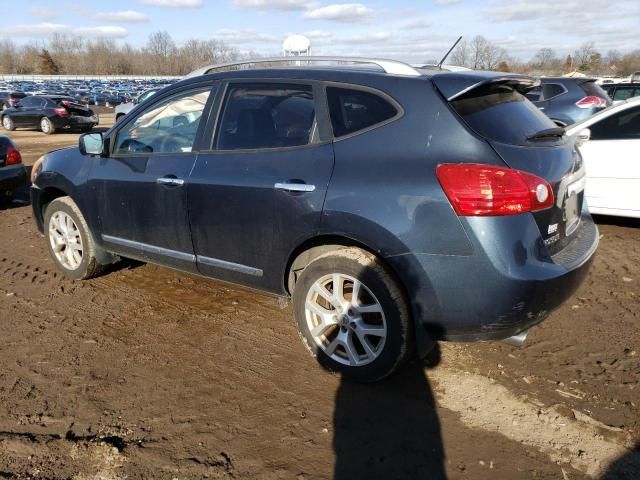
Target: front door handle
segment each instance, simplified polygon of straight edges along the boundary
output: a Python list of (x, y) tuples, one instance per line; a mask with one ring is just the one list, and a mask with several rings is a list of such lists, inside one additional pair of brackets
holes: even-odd
[(281, 183), (276, 183), (274, 186), (275, 189), (293, 192), (313, 192), (317, 188), (313, 185), (302, 183), (283, 182)]
[(184, 184), (184, 180), (176, 177), (171, 176), (167, 176), (165, 177), (157, 178), (156, 182), (163, 185), (170, 186), (181, 186)]

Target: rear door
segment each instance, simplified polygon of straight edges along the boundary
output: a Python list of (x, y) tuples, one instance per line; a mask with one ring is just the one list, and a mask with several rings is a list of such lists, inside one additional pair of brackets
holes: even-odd
[(640, 105), (612, 115), (593, 124), (589, 127), (591, 131), (591, 139), (580, 147), (586, 164), (588, 178), (586, 194), (589, 206), (599, 209), (616, 210), (622, 213), (626, 211), (634, 211), (640, 213), (640, 158)]
[(515, 84), (511, 86), (500, 82), (488, 82), (461, 95), (450, 102), (454, 109), (472, 130), (486, 139), (507, 165), (513, 168), (532, 173), (546, 180), (553, 188), (556, 202), (553, 208), (533, 213), (542, 235), (551, 254), (562, 248), (578, 227), (581, 215), (584, 192), (585, 174), (580, 155), (574, 147), (572, 140), (565, 136), (550, 136), (533, 140), (536, 134), (545, 130), (555, 129), (556, 125), (519, 92)]
[(287, 259), (293, 249), (318, 231), (327, 187), (333, 168), (333, 148), (326, 132), (326, 109), (319, 86), (310, 82), (284, 81), (264, 82), (229, 82), (219, 101), (219, 117), (210, 150), (201, 152), (189, 181), (189, 206), (194, 248), (197, 256), (198, 268), (201, 273), (237, 283), (281, 292)]

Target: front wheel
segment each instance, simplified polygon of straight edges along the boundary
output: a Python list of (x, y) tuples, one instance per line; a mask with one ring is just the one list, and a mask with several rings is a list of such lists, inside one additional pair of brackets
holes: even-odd
[(99, 273), (103, 266), (97, 262), (95, 255), (95, 246), (87, 224), (77, 205), (68, 197), (60, 197), (53, 200), (46, 208), (44, 217), (45, 233), (49, 252), (57, 267), (68, 277), (75, 280), (91, 278)]
[(405, 296), (390, 272), (374, 255), (356, 248), (345, 248), (329, 252), (313, 260), (302, 272), (296, 284), (293, 297), (295, 315), (299, 331), (306, 345), (324, 367), (355, 381), (370, 382), (378, 381), (394, 372), (408, 358), (413, 346), (413, 331)]
[(40, 121), (40, 128), (42, 132), (49, 135), (49, 134), (53, 134), (55, 132), (55, 128), (53, 124), (50, 119), (46, 117), (42, 117)]
[(7, 115), (4, 115), (2, 119), (2, 124), (4, 128), (8, 131), (14, 131), (15, 129), (15, 125), (11, 117)]

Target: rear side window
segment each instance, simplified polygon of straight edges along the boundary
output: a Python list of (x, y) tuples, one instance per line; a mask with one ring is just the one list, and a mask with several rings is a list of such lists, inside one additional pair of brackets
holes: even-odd
[(333, 132), (336, 138), (343, 137), (385, 122), (398, 115), (398, 109), (387, 100), (376, 94), (366, 91), (334, 87), (327, 87), (327, 95)]
[(217, 136), (217, 149), (224, 150), (280, 148), (308, 145), (314, 141), (316, 129), (314, 102), (311, 85), (263, 84), (242, 84), (240, 85), (231, 85), (227, 92), (224, 109)]
[(510, 87), (505, 85), (487, 85), (473, 90), (466, 95), (451, 102), (454, 109), (475, 132), (487, 139), (502, 143), (514, 145), (527, 145), (527, 137), (545, 129), (554, 128), (555, 124), (542, 112), (521, 94)]

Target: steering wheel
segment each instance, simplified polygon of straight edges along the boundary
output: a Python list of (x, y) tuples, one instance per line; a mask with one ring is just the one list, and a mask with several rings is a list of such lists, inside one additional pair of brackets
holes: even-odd
[(159, 143), (159, 147), (156, 152), (168, 153), (181, 152), (183, 148), (191, 148), (193, 143), (192, 141), (186, 137), (179, 135), (174, 135), (170, 134), (162, 137)]

